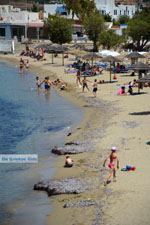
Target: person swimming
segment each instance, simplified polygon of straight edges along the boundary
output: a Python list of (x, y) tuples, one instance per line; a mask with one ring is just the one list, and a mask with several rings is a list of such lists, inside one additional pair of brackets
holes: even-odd
[(116, 154), (117, 149), (114, 145), (111, 149), (111, 153), (110, 154), (104, 161), (103, 166), (105, 167), (106, 162), (109, 161), (108, 165), (107, 165), (110, 170), (109, 169), (109, 173), (108, 178), (107, 178), (105, 183), (103, 184), (105, 185), (109, 184), (111, 182), (111, 178), (113, 178), (113, 181), (116, 181), (116, 172), (118, 168), (119, 170), (119, 162), (118, 158), (117, 153)]

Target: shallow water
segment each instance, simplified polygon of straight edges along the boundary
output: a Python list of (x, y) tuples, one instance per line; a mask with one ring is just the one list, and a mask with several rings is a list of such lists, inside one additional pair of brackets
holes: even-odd
[(49, 213), (51, 208), (49, 200), (45, 194), (32, 191), (33, 184), (42, 179), (50, 178), (54, 173), (55, 164), (54, 164), (56, 156), (51, 155), (50, 150), (54, 145), (62, 145), (64, 142), (64, 138), (69, 131), (70, 127), (81, 121), (83, 115), (80, 109), (76, 107), (59, 95), (53, 88), (50, 93), (45, 93), (43, 90), (39, 92), (35, 89), (35, 78), (32, 74), (27, 72), (24, 75), (18, 74), (18, 69), (5, 63), (0, 63), (0, 154), (9, 154), (13, 153), (26, 154), (38, 154), (39, 160), (37, 164), (0, 164), (0, 224), (20, 224), (24, 225), (28, 224), (32, 225), (33, 224), (40, 225), (44, 224), (44, 217)]

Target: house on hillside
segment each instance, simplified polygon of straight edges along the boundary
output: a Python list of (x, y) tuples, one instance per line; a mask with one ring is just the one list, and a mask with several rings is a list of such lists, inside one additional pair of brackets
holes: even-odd
[(134, 3), (133, 5), (115, 4), (115, 0), (95, 0), (96, 6), (97, 8), (103, 15), (108, 14), (113, 18), (111, 19), (113, 19), (117, 20), (120, 16), (125, 15), (131, 18), (133, 17), (137, 9), (137, 7)]
[(24, 39), (31, 38), (35, 38), (39, 39), (40, 33), (40, 28), (41, 30), (44, 24), (43, 21), (39, 19), (39, 13), (30, 12), (26, 11), (22, 11), (18, 8), (13, 8), (12, 6), (8, 5), (1, 5), (0, 8), (0, 39), (3, 39), (10, 40), (15, 38), (16, 40), (20, 41)]

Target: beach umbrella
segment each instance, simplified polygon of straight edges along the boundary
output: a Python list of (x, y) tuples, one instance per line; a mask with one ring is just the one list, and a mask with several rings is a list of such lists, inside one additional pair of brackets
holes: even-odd
[(89, 53), (83, 56), (82, 59), (87, 60), (91, 60), (92, 62), (92, 66), (93, 64), (94, 59), (99, 59), (103, 57), (93, 52), (92, 52), (90, 53)]
[(52, 64), (53, 62), (53, 54), (62, 54), (62, 65), (64, 65), (64, 53), (68, 51), (70, 49), (66, 46), (65, 46), (57, 44), (53, 44), (48, 48), (47, 53), (51, 53), (52, 55)]
[(146, 71), (150, 70), (150, 66), (147, 64), (141, 62), (137, 62), (137, 63), (130, 66), (129, 68), (136, 71)]
[(138, 83), (150, 83), (150, 75), (146, 75), (148, 76), (145, 76), (141, 78), (136, 81)]
[(144, 58), (146, 57), (137, 52), (131, 52), (130, 54), (126, 55), (126, 57), (131, 59), (131, 64), (136, 64), (134, 63), (138, 61), (138, 58)]
[(118, 57), (120, 54), (118, 52), (110, 50), (101, 50), (103, 51), (99, 51), (100, 55), (104, 56), (103, 57), (107, 56), (111, 56)]
[(111, 82), (111, 64), (115, 62), (121, 62), (121, 60), (116, 57), (109, 55), (101, 59), (102, 62), (109, 62), (110, 64), (110, 84)]
[(48, 53), (52, 55), (52, 65), (54, 63), (53, 60), (53, 54), (55, 53), (51, 43), (43, 43), (45, 44), (40, 44), (36, 46), (35, 45), (35, 49), (38, 49), (43, 48), (44, 49), (46, 53)]
[[(138, 79), (142, 78), (142, 73), (146, 74), (148, 70), (149, 71), (150, 70), (150, 66), (141, 62), (137, 62), (137, 63), (130, 66), (130, 70), (131, 69), (135, 71), (138, 71)], [(139, 82), (138, 88), (138, 92), (140, 92), (140, 87), (141, 87)]]

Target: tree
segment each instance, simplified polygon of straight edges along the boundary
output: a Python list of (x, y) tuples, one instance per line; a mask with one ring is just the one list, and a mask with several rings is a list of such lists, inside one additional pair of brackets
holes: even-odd
[(73, 19), (75, 14), (82, 22), (84, 20), (85, 16), (92, 14), (96, 9), (95, 3), (94, 0), (64, 0), (64, 2), (66, 5), (69, 12), (72, 11), (72, 15)]
[(98, 42), (100, 38), (100, 35), (104, 28), (104, 20), (102, 16), (99, 12), (96, 12), (91, 15), (92, 16), (87, 16), (84, 21), (84, 27), (87, 34), (89, 38), (89, 39), (93, 41), (93, 51), (96, 52), (98, 51)]
[(51, 41), (54, 43), (62, 44), (64, 43), (68, 43), (72, 41), (72, 23), (66, 19), (61, 17), (55, 16), (49, 16), (49, 17), (46, 22), (46, 26), (48, 26), (48, 29)]
[(107, 30), (109, 31), (105, 31), (101, 33), (100, 38), (100, 44), (102, 44), (105, 48), (110, 49), (110, 48), (118, 46), (123, 41), (121, 37), (118, 35), (112, 30)]
[(128, 36), (130, 37), (132, 41), (133, 49), (137, 51), (143, 51), (146, 46), (146, 45), (150, 40), (150, 22), (149, 24), (150, 19), (150, 15), (149, 10), (143, 10), (143, 11), (135, 15), (135, 17), (129, 21), (127, 31)]
[(123, 15), (119, 17), (119, 23), (122, 24), (127, 24), (129, 20), (129, 17), (127, 15)]
[(106, 15), (103, 15), (105, 21), (107, 22), (111, 22), (112, 21), (112, 17), (108, 14), (104, 14)]

